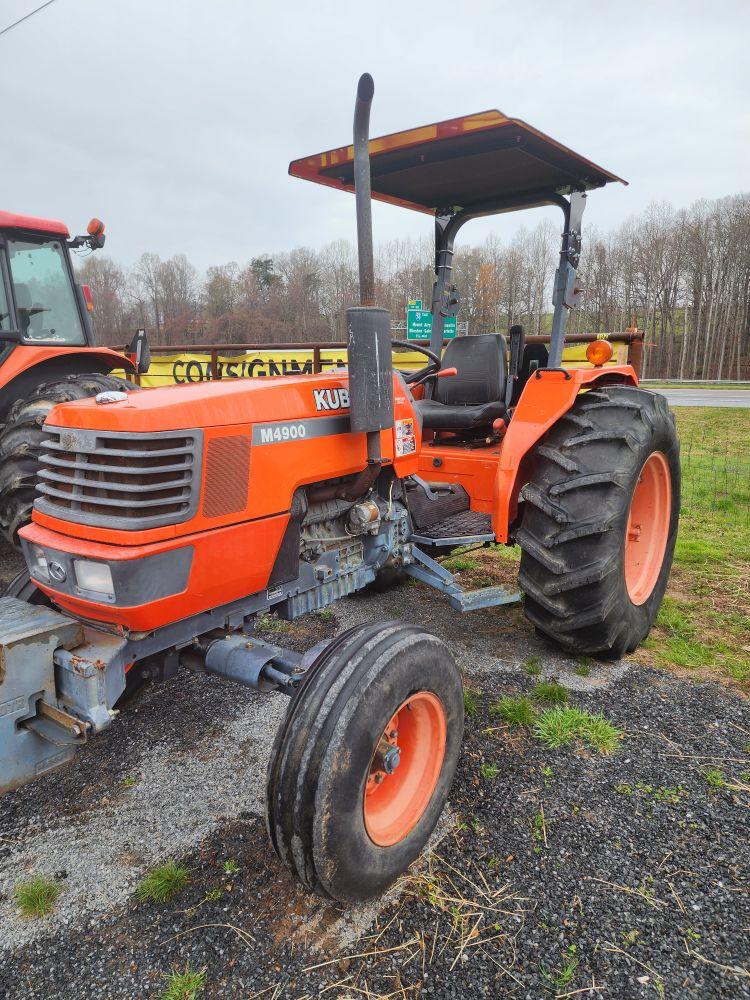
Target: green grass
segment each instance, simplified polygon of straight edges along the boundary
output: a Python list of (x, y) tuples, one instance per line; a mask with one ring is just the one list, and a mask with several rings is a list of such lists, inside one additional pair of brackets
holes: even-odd
[(149, 900), (161, 903), (168, 901), (185, 887), (189, 881), (190, 869), (176, 864), (173, 859), (166, 863), (153, 869), (144, 879), (136, 890), (136, 896), (141, 901)]
[[(680, 526), (667, 596), (648, 640), (644, 644), (646, 659), (663, 668), (678, 667), (736, 682), (750, 691), (750, 652), (747, 641), (750, 623), (747, 607), (746, 579), (750, 576), (750, 478), (748, 474), (747, 441), (750, 436), (750, 410), (727, 408), (680, 408), (676, 410), (677, 429), (681, 442), (681, 460), (683, 475)], [(643, 649), (633, 654), (643, 660)]]
[(490, 707), (490, 714), (501, 717), (508, 725), (529, 727), (533, 725), (536, 718), (536, 711), (530, 700), (523, 696), (515, 698), (504, 697), (493, 703)]
[(51, 913), (62, 889), (58, 882), (39, 874), (20, 884), (15, 888), (14, 897), (22, 916), (27, 918), (38, 917), (45, 917)]
[(272, 613), (265, 612), (258, 615), (256, 622), (256, 627), (260, 630), (267, 632), (287, 633), (294, 630), (294, 625)]
[(542, 666), (540, 657), (536, 656), (531, 656), (524, 662), (524, 669), (530, 676), (537, 676), (541, 674)]
[(592, 658), (585, 656), (578, 656), (576, 660), (577, 665), (574, 671), (578, 676), (585, 677), (589, 676), (591, 673), (591, 669), (594, 663)]
[(563, 686), (554, 681), (543, 681), (536, 684), (532, 691), (532, 695), (535, 699), (546, 702), (550, 704), (559, 704), (567, 702), (569, 697), (568, 692)]
[(480, 697), (478, 693), (471, 688), (465, 687), (463, 692), (464, 706), (464, 712), (467, 717), (471, 717), (477, 714), (480, 702)]
[(238, 873), (240, 869), (238, 863), (233, 859), (229, 859), (224, 862), (223, 867), (224, 873), (228, 875), (233, 875)]
[(499, 775), (500, 771), (499, 766), (492, 764), (483, 764), (481, 768), (482, 776), (487, 780), (494, 780)]
[(549, 985), (559, 991), (563, 989), (570, 984), (574, 977), (579, 963), (575, 957), (576, 945), (570, 945), (562, 955), (560, 965), (552, 970), (548, 969), (542, 964), (539, 966), (542, 977)]
[(448, 558), (444, 559), (442, 565), (451, 572), (471, 571), (479, 569), (480, 565), (477, 560), (467, 556), (455, 555)]
[(709, 786), (716, 789), (722, 789), (726, 787), (728, 783), (725, 775), (723, 771), (719, 769), (709, 769), (704, 772), (704, 778)]
[(614, 753), (618, 750), (623, 733), (601, 715), (590, 713), (573, 706), (557, 705), (542, 712), (537, 719), (533, 729), (533, 735), (548, 747), (552, 749), (568, 746), (577, 741), (604, 754)]
[(174, 972), (166, 976), (166, 986), (159, 1000), (196, 1000), (205, 989), (206, 970), (194, 970), (189, 963), (182, 972)]

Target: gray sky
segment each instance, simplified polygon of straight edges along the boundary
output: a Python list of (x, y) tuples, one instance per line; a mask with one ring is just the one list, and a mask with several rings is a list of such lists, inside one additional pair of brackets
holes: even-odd
[[(699, 197), (717, 197), (750, 188), (750, 1), (583, 0), (567, 5), (546, 0), (516, 0), (512, 2), (381, 0), (377, 3), (213, 0), (61, 0), (0, 38), (4, 133), (2, 209), (62, 218), (77, 233), (94, 214), (107, 222), (107, 253), (127, 265), (148, 249), (165, 257), (183, 250), (199, 268), (303, 244), (318, 247), (335, 238), (354, 238), (354, 198), (286, 176), (289, 160), (349, 142), (356, 78), (367, 69), (374, 77), (373, 136), (493, 107), (523, 119), (631, 182), (628, 188), (614, 184), (590, 197), (584, 225), (607, 229), (658, 199), (683, 207)], [(377, 203), (374, 214), (375, 240), (432, 233), (428, 217)], [(493, 228), (505, 236), (522, 221), (531, 226), (547, 209), (465, 227), (462, 240), (475, 243)], [(42, 0), (0, 0), (0, 28), (37, 6)]]

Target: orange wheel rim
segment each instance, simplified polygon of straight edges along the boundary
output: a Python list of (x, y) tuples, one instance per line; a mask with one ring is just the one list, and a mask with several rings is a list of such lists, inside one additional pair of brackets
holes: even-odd
[(422, 691), (413, 695), (403, 703), (389, 721), (374, 752), (366, 783), (363, 807), (365, 827), (370, 838), (376, 845), (384, 847), (392, 846), (405, 838), (417, 824), (430, 802), (442, 769), (446, 746), (447, 722), (444, 708), (438, 697), (430, 692)]
[(671, 476), (668, 461), (662, 452), (654, 452), (648, 457), (642, 468), (632, 497), (626, 530), (624, 554), (624, 569), (626, 586), (631, 602), (636, 605), (641, 605), (647, 600), (653, 591), (661, 571), (668, 538), (671, 518)]

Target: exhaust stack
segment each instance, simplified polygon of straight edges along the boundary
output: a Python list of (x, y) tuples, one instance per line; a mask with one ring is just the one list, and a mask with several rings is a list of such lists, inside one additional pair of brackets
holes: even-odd
[(369, 118), (375, 83), (369, 73), (361, 76), (358, 84), (353, 127), (354, 171), (360, 289), (360, 306), (347, 309), (348, 351), (351, 427), (352, 431), (366, 433), (368, 464), (381, 464), (380, 431), (393, 427), (393, 395), (390, 320), (389, 311), (375, 307), (369, 143)]

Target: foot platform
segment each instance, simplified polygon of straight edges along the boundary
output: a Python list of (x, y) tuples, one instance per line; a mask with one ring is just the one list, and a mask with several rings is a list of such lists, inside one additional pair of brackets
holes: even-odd
[(464, 612), (502, 605), (518, 603), (521, 599), (520, 593), (508, 591), (500, 586), (493, 586), (466, 591), (446, 568), (415, 546), (413, 550), (415, 562), (404, 569), (409, 575), (432, 586), (448, 596), (451, 605), (454, 609)]

